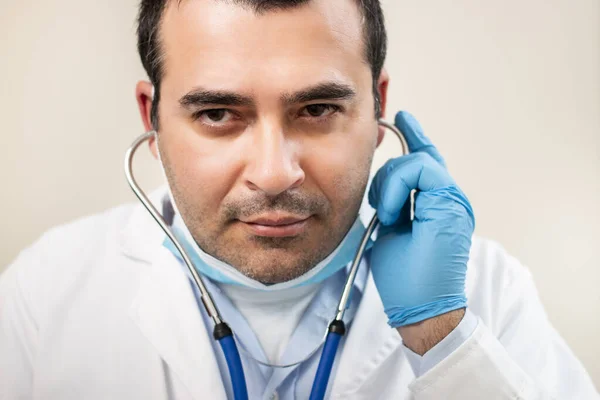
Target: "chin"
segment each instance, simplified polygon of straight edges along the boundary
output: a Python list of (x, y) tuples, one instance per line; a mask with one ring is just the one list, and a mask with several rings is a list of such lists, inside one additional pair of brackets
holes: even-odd
[(264, 284), (273, 284), (286, 282), (302, 276), (313, 268), (315, 264), (307, 266), (305, 260), (301, 260), (273, 263), (276, 258), (267, 263), (262, 263), (259, 265), (251, 265), (244, 268), (239, 268), (238, 270), (248, 277)]

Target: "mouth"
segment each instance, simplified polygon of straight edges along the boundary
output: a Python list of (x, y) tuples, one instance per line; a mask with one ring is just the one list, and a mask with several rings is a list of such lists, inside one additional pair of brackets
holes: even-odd
[(239, 220), (253, 235), (265, 237), (291, 237), (301, 235), (306, 229), (306, 227), (311, 216), (305, 217), (272, 213), (247, 219), (243, 219)]

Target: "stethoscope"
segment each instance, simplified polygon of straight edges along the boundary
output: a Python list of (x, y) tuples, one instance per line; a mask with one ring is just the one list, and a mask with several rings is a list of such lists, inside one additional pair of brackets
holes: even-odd
[[(186, 251), (174, 234), (165, 220), (148, 198), (133, 176), (132, 165), (134, 155), (138, 147), (143, 143), (156, 135), (156, 131), (150, 131), (138, 137), (127, 150), (125, 157), (125, 173), (129, 185), (139, 200), (172, 242), (180, 254), (200, 293), (200, 299), (208, 315), (214, 323), (213, 336), (221, 347), (229, 371), (235, 400), (247, 400), (248, 396), (245, 378), (239, 351), (231, 329), (223, 319), (202, 278), (194, 267)], [(323, 349), (318, 365), (309, 400), (320, 400), (324, 398), (332, 369), (340, 341), (346, 331), (343, 319), (357, 272), (370, 238), (380, 222), (375, 214), (366, 228), (355, 256), (350, 267), (338, 305), (335, 317), (329, 325), (322, 342), (304, 358), (297, 362), (285, 365), (276, 365), (257, 360), (260, 364), (272, 367), (284, 368), (300, 364), (312, 356), (323, 345)], [(408, 154), (408, 146), (406, 140), (400, 130), (392, 124), (380, 119), (379, 125), (391, 130), (400, 141), (404, 155)], [(242, 350), (251, 356), (242, 346)]]

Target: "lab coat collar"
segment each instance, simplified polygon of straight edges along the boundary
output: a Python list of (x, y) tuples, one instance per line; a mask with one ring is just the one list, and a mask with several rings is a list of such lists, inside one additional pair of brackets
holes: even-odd
[[(141, 203), (137, 203), (134, 207), (129, 219), (125, 222), (124, 227), (120, 233), (120, 244), (122, 252), (131, 258), (152, 263), (157, 249), (162, 246), (165, 235), (161, 228), (153, 219)], [(167, 196), (166, 187), (162, 187), (152, 192), (148, 197), (153, 205), (161, 212), (163, 208), (163, 204)]]
[(139, 290), (130, 307), (130, 315), (143, 334), (150, 342), (168, 367), (188, 389), (194, 399), (205, 398), (206, 392), (211, 393), (211, 398), (218, 399), (226, 397), (216, 359), (211, 346), (211, 337), (207, 335), (203, 320), (186, 276), (182, 272), (176, 261), (168, 251), (160, 249), (146, 276), (142, 280)]
[[(187, 388), (194, 399), (203, 399), (208, 391), (213, 399), (226, 399), (219, 369), (210, 342), (212, 338), (207, 335), (203, 320), (187, 278), (170, 252), (162, 246), (164, 233), (143, 207), (139, 204), (134, 209), (121, 234), (121, 248), (124, 254), (135, 260), (142, 261), (146, 268), (137, 293), (130, 307), (129, 314), (142, 333), (155, 349), (160, 357), (168, 367)], [(165, 198), (166, 190), (160, 188), (149, 196), (154, 205), (161, 211), (161, 201)]]

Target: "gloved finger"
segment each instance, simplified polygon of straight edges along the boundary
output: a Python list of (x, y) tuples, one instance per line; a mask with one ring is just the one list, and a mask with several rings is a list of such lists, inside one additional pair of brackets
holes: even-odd
[[(437, 226), (441, 227), (447, 224), (451, 224), (453, 229), (457, 229), (467, 227), (467, 231), (473, 231), (475, 224), (475, 218), (472, 206), (464, 192), (457, 185), (449, 185), (449, 186), (428, 192), (421, 192), (420, 196), (415, 208), (415, 220), (419, 222), (433, 221), (437, 221)], [(439, 217), (444, 216), (443, 220)]]
[(369, 193), (369, 202), (377, 211), (378, 219), (385, 225), (390, 225), (398, 221), (402, 209), (409, 198), (412, 189), (426, 192), (445, 187), (455, 183), (443, 166), (427, 153), (417, 152), (388, 161), (376, 174), (371, 185)]
[(425, 152), (428, 154), (445, 168), (447, 167), (444, 159), (428, 137), (423, 132), (423, 130), (420, 124), (413, 115), (405, 111), (401, 111), (396, 114), (395, 121), (395, 125), (404, 135), (411, 153), (418, 152)]
[(410, 231), (412, 225), (411, 223), (412, 206), (411, 202), (408, 198), (401, 210), (397, 219), (393, 224), (387, 225), (381, 224), (378, 229), (378, 237), (385, 235), (391, 232)]
[[(401, 209), (398, 217), (394, 224), (390, 225), (396, 229), (397, 229), (401, 226), (409, 224), (411, 221), (411, 217), (413, 210), (413, 204), (411, 200), (411, 196), (409, 193), (409, 196), (404, 204)], [(418, 193), (418, 191), (415, 191), (415, 197)]]
[[(375, 240), (376, 243), (380, 241), (382, 237), (383, 238), (389, 235), (393, 235), (395, 238), (399, 235), (408, 234), (411, 236), (413, 229), (413, 224), (400, 224), (386, 225), (380, 224), (377, 229)], [(377, 268), (374, 263), (370, 268)]]

